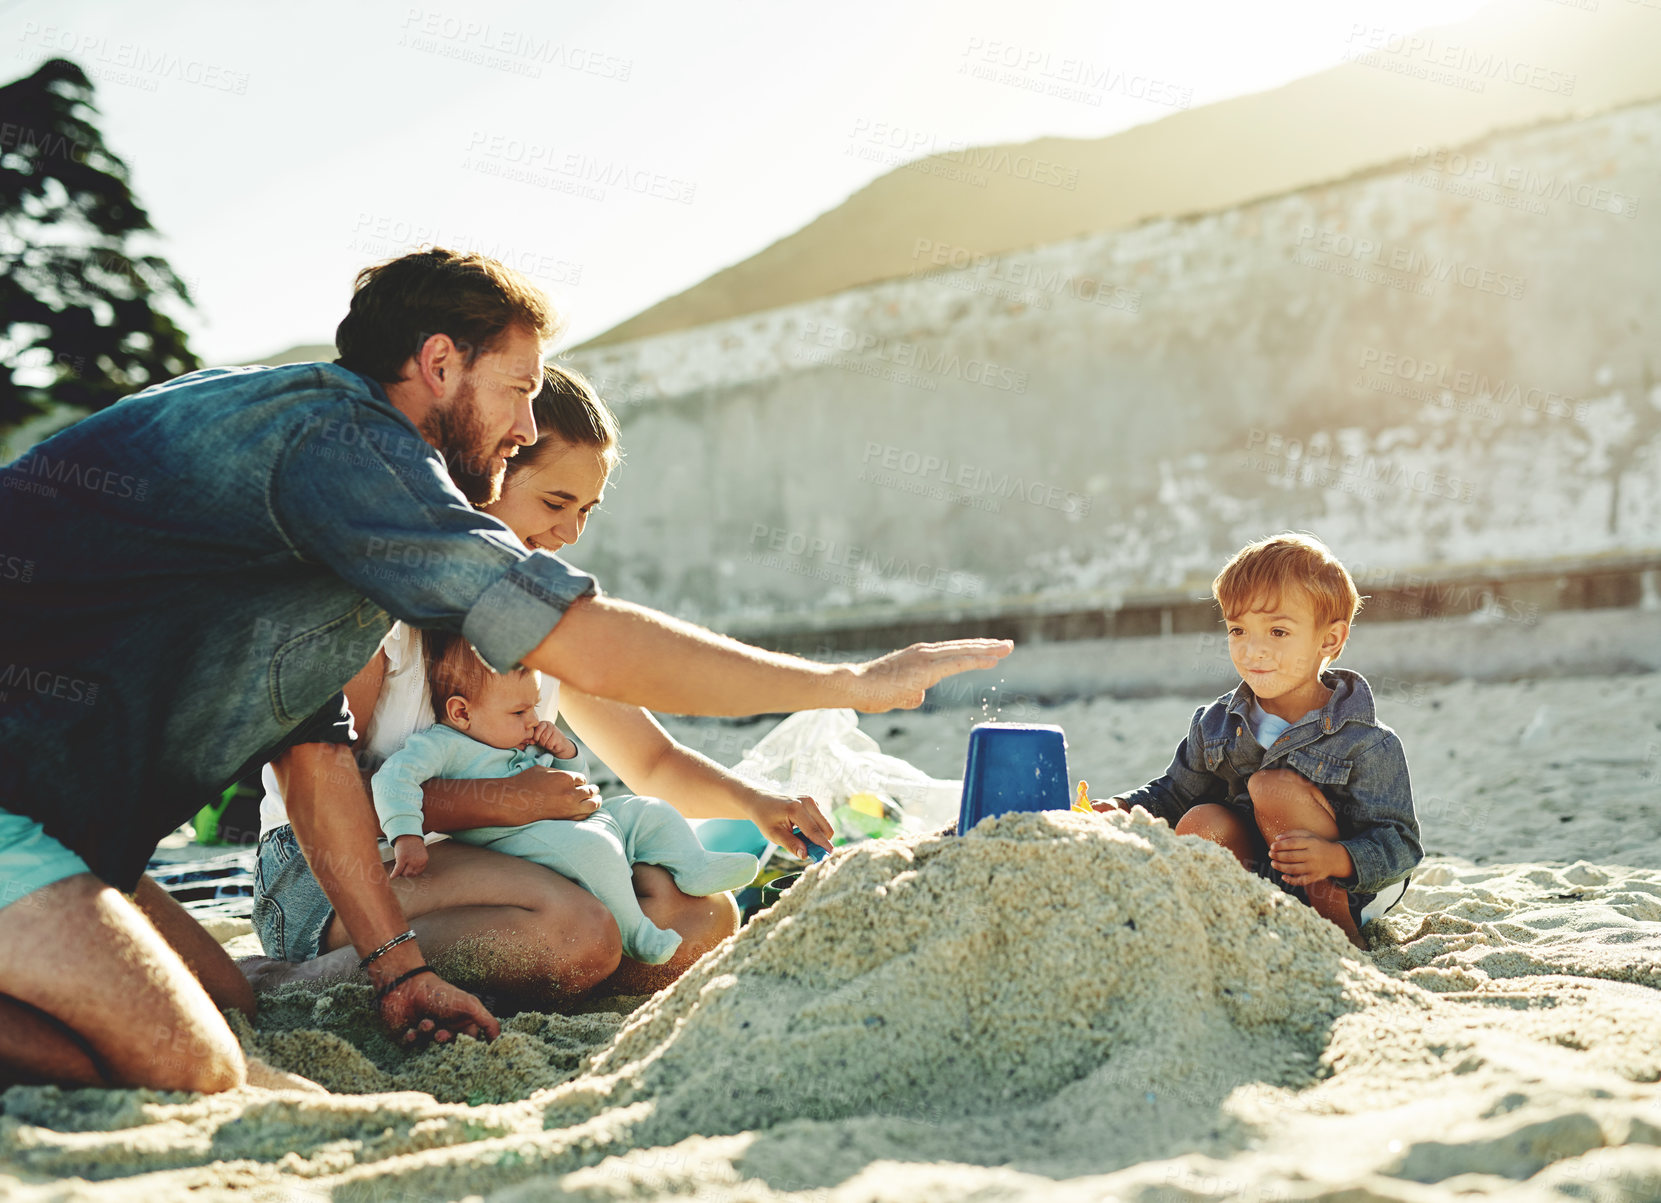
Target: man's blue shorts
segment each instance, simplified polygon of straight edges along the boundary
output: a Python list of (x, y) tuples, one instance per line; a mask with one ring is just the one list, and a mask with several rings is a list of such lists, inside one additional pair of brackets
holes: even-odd
[(0, 909), (30, 893), (68, 877), (90, 871), (84, 860), (47, 833), (36, 820), (0, 809)]

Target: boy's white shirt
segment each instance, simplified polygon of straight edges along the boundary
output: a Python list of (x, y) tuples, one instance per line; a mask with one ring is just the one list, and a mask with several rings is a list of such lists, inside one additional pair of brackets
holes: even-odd
[(1307, 714), (1291, 722), (1268, 713), (1261, 705), (1257, 698), (1253, 696), (1247, 716), (1253, 735), (1259, 746), (1267, 750), (1278, 737), (1297, 722), (1303, 721)]
[[(377, 703), (370, 720), (364, 752), (365, 767), (372, 773), (412, 735), (434, 724), (434, 716), (423, 662), (421, 631), (396, 621), (379, 646), (389, 659)], [(260, 837), (290, 821), (273, 768), (268, 763), (260, 773), (265, 792), (260, 805)], [(559, 680), (543, 673), (537, 711), (539, 718), (552, 722), (558, 714)], [(426, 838), (428, 844), (449, 837), (430, 833)], [(354, 716), (354, 722), (362, 723), (361, 716)]]

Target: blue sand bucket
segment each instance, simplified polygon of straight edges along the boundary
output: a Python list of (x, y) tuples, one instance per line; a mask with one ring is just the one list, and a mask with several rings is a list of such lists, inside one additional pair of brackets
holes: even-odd
[(1061, 727), (1050, 725), (987, 723), (971, 729), (957, 834), (963, 834), (984, 818), (1005, 813), (1069, 809), (1071, 805), (1065, 736)]

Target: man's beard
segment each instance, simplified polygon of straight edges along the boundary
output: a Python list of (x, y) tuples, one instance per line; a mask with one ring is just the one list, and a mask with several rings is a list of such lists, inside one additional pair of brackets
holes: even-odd
[(443, 455), (451, 479), (467, 500), (476, 506), (491, 504), (499, 499), (505, 471), (502, 444), (488, 437), (478, 411), (473, 382), (468, 379), (450, 405), (430, 413), (421, 426), (422, 435)]

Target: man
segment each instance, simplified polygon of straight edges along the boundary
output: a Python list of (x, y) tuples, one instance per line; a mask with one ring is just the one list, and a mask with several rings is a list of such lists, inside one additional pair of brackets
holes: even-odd
[(0, 575), (0, 1079), (219, 1091), (244, 1081), (245, 1064), (219, 1008), (253, 1009), (252, 993), (221, 948), (142, 872), (157, 840), (249, 768), (275, 759), (301, 846), (368, 967), (388, 1027), (409, 1036), (496, 1035), (498, 1025), (478, 1001), (426, 969), (416, 940), (384, 947), (407, 928), (377, 855), (372, 808), (319, 806), (327, 780), (356, 779), (341, 688), (371, 657), (394, 616), (416, 626), (461, 630), (496, 670), (524, 663), (592, 694), (673, 712), (719, 715), (847, 706), (873, 711), (920, 704), (925, 689), (949, 674), (994, 664), (1010, 646), (990, 639), (918, 646), (860, 665), (826, 665), (760, 651), (597, 593), (593, 580), (546, 552), (525, 550), (500, 523), (473, 508), (498, 490), (506, 458), (537, 436), (529, 411), (558, 322), (540, 292), (490, 259), (432, 249), (365, 270), (337, 336), (340, 364), (203, 371), (145, 391), (87, 418), (0, 470), (0, 564), (28, 565)]

